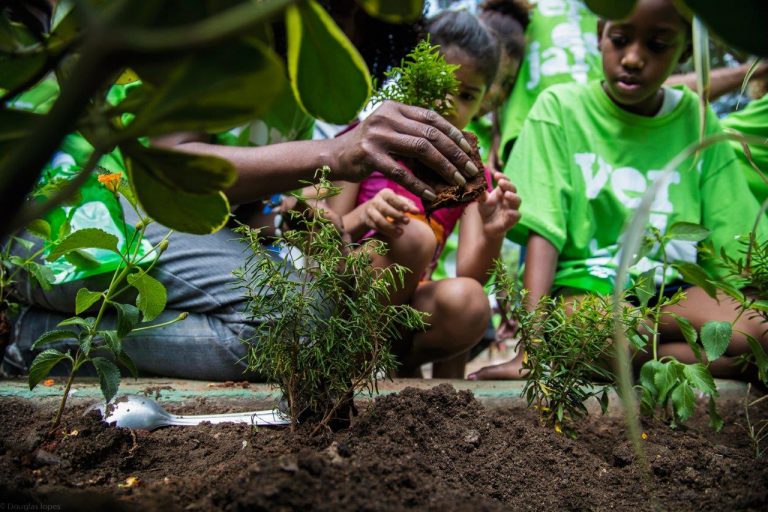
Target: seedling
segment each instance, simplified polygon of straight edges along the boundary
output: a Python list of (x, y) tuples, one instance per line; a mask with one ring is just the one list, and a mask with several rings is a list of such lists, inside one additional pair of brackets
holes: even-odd
[[(543, 421), (561, 432), (573, 437), (575, 433), (571, 425), (574, 419), (588, 414), (585, 403), (589, 398), (596, 397), (604, 413), (608, 405), (608, 391), (614, 380), (610, 367), (611, 341), (614, 331), (610, 298), (597, 295), (587, 295), (577, 300), (561, 297), (543, 297), (534, 308), (524, 308), (527, 292), (521, 289), (515, 278), (510, 276), (501, 262), (497, 262), (495, 287), (506, 299), (503, 304), (507, 315), (518, 324), (519, 348), (525, 350), (523, 366), (529, 373), (523, 392), (528, 404), (538, 410)], [(622, 307), (621, 321), (628, 335), (635, 336), (642, 319), (642, 310), (627, 304)]]
[[(371, 100), (373, 104), (388, 100), (394, 100), (405, 104), (433, 110), (442, 115), (448, 115), (453, 109), (449, 97), (458, 93), (459, 83), (455, 76), (455, 72), (460, 66), (448, 64), (440, 53), (438, 45), (431, 45), (428, 38), (419, 43), (401, 62), (401, 66), (393, 68), (385, 74), (390, 80), (375, 92)], [(465, 186), (448, 185), (433, 171), (416, 160), (404, 160), (405, 165), (420, 179), (432, 187), (438, 198), (430, 204), (425, 204), (425, 208), (428, 213), (437, 209), (472, 202), (488, 187), (482, 173), (468, 180)], [(483, 164), (477, 146), (477, 140), (474, 134), (462, 132), (472, 148), (471, 159), (477, 168), (482, 170)]]
[[(297, 228), (286, 232), (276, 247), (266, 247), (258, 230), (242, 226), (238, 229), (251, 249), (245, 268), (237, 272), (249, 301), (248, 310), (256, 324), (255, 333), (249, 341), (248, 367), (279, 388), (286, 399), (294, 430), (300, 418), (316, 423), (312, 435), (331, 423), (348, 421), (354, 393), (362, 389), (372, 392), (381, 376), (389, 374), (395, 367), (395, 360), (389, 349), (389, 342), (405, 331), (421, 330), (426, 327), (421, 313), (406, 305), (390, 305), (388, 299), (390, 291), (403, 280), (405, 267), (395, 265), (382, 269), (371, 266), (371, 253), (384, 254), (385, 244), (374, 240), (351, 250), (344, 245), (341, 235), (332, 222), (323, 216), (322, 208), (312, 214), (293, 212), (293, 220)], [(318, 172), (312, 200), (322, 200), (339, 192), (327, 179), (328, 167)], [(311, 200), (297, 194), (301, 202)]]
[[(59, 323), (57, 327), (64, 328), (46, 332), (33, 343), (32, 350), (60, 341), (77, 339), (77, 346), (64, 352), (54, 348), (48, 348), (37, 355), (29, 368), (29, 385), (31, 390), (44, 379), (58, 363), (69, 362), (70, 369), (59, 407), (52, 423), (52, 430), (58, 426), (75, 376), (80, 368), (87, 363), (93, 364), (99, 378), (102, 393), (107, 403), (117, 393), (121, 376), (120, 370), (115, 363), (122, 365), (136, 378), (137, 372), (135, 365), (123, 348), (122, 341), (129, 334), (168, 325), (186, 318), (186, 312), (172, 320), (158, 324), (145, 325), (160, 315), (165, 308), (167, 292), (164, 286), (149, 274), (168, 245), (169, 233), (146, 254), (140, 255), (141, 242), (151, 220), (141, 213), (131, 189), (124, 183), (120, 174), (99, 175), (99, 181), (115, 194), (122, 194), (134, 209), (141, 220), (123, 248), (118, 248), (118, 237), (97, 228), (80, 229), (63, 238), (48, 252), (47, 261), (53, 261), (62, 256), (88, 248), (109, 250), (119, 255), (122, 260), (114, 272), (108, 288), (102, 291), (93, 291), (81, 287), (76, 296), (76, 315)], [(115, 310), (118, 318), (114, 329), (105, 329), (102, 325), (103, 316), (110, 308)], [(117, 298), (133, 287), (138, 293), (135, 305), (118, 302)], [(92, 310), (96, 311), (96, 317), (83, 315)]]

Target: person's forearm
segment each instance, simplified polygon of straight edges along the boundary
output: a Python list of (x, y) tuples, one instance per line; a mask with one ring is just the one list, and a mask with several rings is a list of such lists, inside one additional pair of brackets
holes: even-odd
[(526, 250), (525, 269), (523, 279), (523, 286), (528, 292), (525, 308), (533, 309), (543, 296), (549, 295), (553, 283), (559, 255), (557, 249), (545, 238), (531, 231), (529, 236)]
[(476, 236), (472, 242), (460, 241), (460, 250), (457, 255), (457, 267), (456, 269), (457, 277), (468, 277), (476, 280), (482, 284), (486, 283), (493, 266), (493, 263), (499, 256), (504, 237), (491, 238), (483, 236)]
[(364, 234), (370, 230), (370, 229), (364, 221), (363, 219), (364, 209), (366, 205), (364, 202), (342, 217), (345, 230), (350, 236), (353, 241), (359, 240)]
[(289, 142), (260, 147), (238, 147), (218, 145), (195, 141), (178, 144), (173, 149), (187, 152), (221, 157), (231, 162), (238, 171), (237, 181), (225, 193), (234, 204), (251, 202), (274, 193), (282, 192), (303, 186), (299, 180), (311, 180), (316, 170), (327, 164), (331, 169), (331, 178), (333, 177), (334, 155), (334, 139), (322, 140)]
[[(750, 64), (744, 64), (734, 67), (714, 69), (710, 71), (710, 85), (709, 100), (714, 100), (726, 93), (738, 90), (742, 85), (744, 79), (750, 68)], [(697, 92), (697, 84), (696, 73), (684, 73), (670, 76), (665, 83), (667, 85), (684, 85)]]

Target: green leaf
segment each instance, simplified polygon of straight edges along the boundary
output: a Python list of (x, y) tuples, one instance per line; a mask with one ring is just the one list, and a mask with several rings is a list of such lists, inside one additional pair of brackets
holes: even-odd
[(30, 391), (48, 375), (53, 368), (60, 362), (65, 359), (72, 360), (71, 356), (54, 349), (49, 349), (39, 353), (30, 366), (28, 379)]
[(98, 268), (100, 264), (99, 261), (84, 250), (77, 249), (71, 251), (64, 255), (67, 262), (81, 269), (93, 269)]
[(214, 191), (227, 189), (235, 182), (237, 175), (233, 165), (229, 161), (213, 156), (195, 155), (183, 152), (144, 146), (136, 142), (122, 144), (121, 149), (123, 153), (132, 159), (134, 163), (149, 173), (155, 178), (165, 184), (168, 188), (181, 190), (194, 194), (206, 194)]
[(723, 428), (724, 424), (724, 420), (719, 414), (716, 407), (716, 403), (714, 397), (710, 396), (709, 400), (708, 409), (710, 420), (709, 424), (712, 429), (718, 432)]
[(117, 357), (117, 362), (126, 368), (131, 374), (134, 379), (138, 379), (138, 371), (133, 361), (130, 357), (125, 351), (121, 351)]
[(692, 389), (686, 382), (682, 382), (679, 386), (676, 387), (672, 393), (671, 397), (675, 412), (680, 421), (684, 422), (693, 415), (695, 408), (695, 397)]
[(228, 200), (222, 192), (211, 192), (207, 194), (191, 194), (168, 186), (153, 175), (152, 171), (131, 158), (126, 158), (126, 163), (132, 184), (138, 199), (146, 213), (153, 219), (163, 225), (179, 231), (195, 234), (210, 234), (222, 228), (228, 220), (230, 212)]
[(102, 337), (107, 347), (111, 352), (117, 356), (122, 352), (122, 347), (121, 338), (116, 330), (104, 330), (102, 331), (98, 331), (96, 334)]
[(26, 228), (32, 235), (37, 237), (43, 240), (50, 240), (51, 236), (51, 227), (49, 223), (45, 220), (41, 219), (35, 219), (28, 224)]
[(656, 292), (656, 286), (655, 281), (656, 269), (654, 268), (642, 273), (637, 280), (637, 283), (634, 289), (634, 293), (635, 293), (640, 302), (641, 306), (645, 307), (651, 298), (655, 296)]
[(44, 67), (46, 63), (46, 57), (44, 51), (40, 51), (22, 55), (10, 55), (0, 53), (0, 88), (8, 90), (12, 89), (35, 77)]
[(654, 375), (654, 384), (658, 392), (658, 403), (665, 403), (668, 394), (676, 384), (677, 380), (673, 366), (674, 362), (670, 362), (664, 363), (660, 363), (661, 365)]
[(35, 262), (28, 262), (25, 266), (32, 275), (43, 290), (47, 291), (51, 289), (51, 285), (55, 282), (55, 275), (51, 269), (43, 265), (41, 265)]
[(93, 341), (94, 335), (87, 331), (81, 331), (79, 338), (79, 342), (81, 350), (87, 357), (90, 353), (93, 345)]
[(589, 9), (600, 17), (606, 18), (612, 20), (617, 20), (626, 18), (631, 13), (635, 6), (636, 0), (584, 0)]
[(94, 357), (91, 360), (98, 374), (102, 393), (107, 402), (111, 400), (114, 397), (118, 390), (121, 377), (120, 370), (114, 363), (107, 359), (102, 357)]
[(738, 287), (729, 282), (720, 280), (718, 281), (714, 281), (713, 284), (717, 288), (735, 300), (740, 303), (744, 303), (746, 299), (745, 295), (741, 291)]
[(679, 271), (684, 281), (693, 285), (701, 287), (711, 298), (717, 299), (716, 287), (711, 283), (709, 274), (702, 267), (695, 263), (689, 262), (676, 262), (671, 265), (672, 267)]
[(643, 364), (640, 373), (640, 382), (643, 388), (648, 390), (654, 397), (658, 397), (658, 389), (655, 383), (655, 377), (656, 373), (664, 369), (664, 365), (658, 361), (654, 360), (650, 360)]
[(371, 79), (366, 64), (358, 52), (323, 8), (314, 0), (291, 5), (285, 11), (288, 46), (288, 70), (295, 96), (304, 109), (313, 117), (337, 124), (347, 123), (366, 105), (371, 93)]
[(57, 326), (60, 327), (75, 325), (80, 326), (87, 330), (93, 329), (93, 324), (95, 320), (93, 317), (90, 317), (85, 319), (76, 316), (64, 320), (58, 323)]
[(150, 136), (182, 131), (212, 131), (228, 129), (261, 117), (269, 111), (274, 100), (286, 85), (282, 63), (272, 50), (257, 39), (229, 41), (206, 50), (193, 52), (183, 57), (174, 56), (172, 60), (144, 60), (129, 64), (143, 80), (153, 86), (147, 100), (141, 103), (141, 107), (135, 112), (136, 116), (125, 132), (126, 140), (142, 136)]
[(697, 360), (701, 360), (701, 352), (699, 344), (697, 343), (698, 339), (698, 334), (696, 330), (689, 320), (686, 318), (673, 313), (672, 315), (681, 331), (685, 340), (693, 352)]
[(768, 56), (768, 40), (765, 36), (765, 21), (768, 17), (768, 3), (763, 0), (745, 0), (729, 3), (725, 9), (723, 2), (716, 0), (685, 0), (686, 4), (701, 18), (710, 29), (731, 46), (751, 54), (763, 56)]
[(711, 321), (704, 324), (701, 330), (701, 341), (704, 346), (707, 357), (710, 363), (724, 354), (731, 340), (732, 332), (732, 327), (729, 322), (721, 321)]
[(423, 0), (356, 0), (359, 5), (371, 16), (381, 19), (389, 23), (401, 23), (412, 22), (416, 20), (421, 16), (424, 6)]
[(710, 231), (706, 228), (697, 224), (686, 222), (676, 222), (668, 228), (665, 235), (668, 239), (684, 241), (697, 242), (704, 240), (709, 236)]
[(76, 298), (76, 302), (75, 313), (79, 315), (80, 314), (88, 309), (102, 297), (102, 293), (98, 292), (91, 291), (86, 288), (80, 288), (77, 293)]
[(68, 235), (57, 245), (53, 249), (47, 257), (47, 261), (53, 261), (63, 255), (75, 250), (85, 248), (95, 248), (107, 250), (120, 254), (117, 247), (118, 240), (116, 236), (96, 228), (84, 228), (73, 232)]
[(768, 356), (762, 346), (754, 337), (747, 335), (747, 341), (755, 358), (755, 363), (758, 369), (758, 377), (763, 383), (768, 384)]
[(604, 414), (607, 412), (609, 405), (609, 401), (608, 390), (606, 387), (601, 394), (599, 398), (599, 401), (601, 409), (601, 413)]
[(113, 302), (110, 304), (117, 310), (117, 318), (116, 329), (118, 337), (122, 338), (128, 335), (135, 327), (139, 321), (139, 310), (132, 305)]
[(46, 332), (42, 335), (30, 346), (33, 351), (43, 345), (56, 341), (67, 339), (78, 339), (78, 334), (72, 331), (64, 330), (54, 330)]
[(700, 390), (712, 396), (717, 396), (718, 394), (715, 382), (708, 368), (704, 365), (700, 363), (684, 365), (683, 369), (683, 373), (686, 380), (691, 386)]
[(128, 276), (128, 282), (139, 291), (136, 304), (143, 314), (143, 320), (146, 322), (153, 320), (162, 313), (165, 308), (167, 297), (167, 291), (163, 284), (156, 279), (144, 273), (134, 274)]

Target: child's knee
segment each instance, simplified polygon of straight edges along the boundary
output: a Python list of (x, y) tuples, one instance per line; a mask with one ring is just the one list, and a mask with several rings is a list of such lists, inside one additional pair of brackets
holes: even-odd
[(446, 280), (437, 298), (436, 309), (455, 326), (460, 326), (467, 334), (481, 336), (485, 331), (489, 322), (491, 313), (488, 299), (481, 284), (473, 279), (460, 277)]
[(437, 244), (434, 233), (431, 228), (425, 223), (416, 219), (411, 219), (409, 223), (403, 226), (403, 232), (401, 236), (394, 240), (390, 241), (390, 256), (401, 264), (413, 269), (417, 267), (421, 267), (425, 268), (431, 261), (435, 253)]

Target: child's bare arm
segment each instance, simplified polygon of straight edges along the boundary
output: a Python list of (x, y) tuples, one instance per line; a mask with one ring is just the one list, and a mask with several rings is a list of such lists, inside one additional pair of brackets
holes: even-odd
[(392, 239), (397, 238), (402, 234), (402, 225), (407, 224), (410, 220), (406, 213), (419, 213), (416, 205), (409, 199), (396, 193), (390, 189), (386, 188), (381, 190), (371, 199), (361, 204), (343, 216), (343, 222), (346, 230), (355, 241), (366, 232), (370, 230), (374, 230)]
[(498, 185), (490, 193), (486, 193), (475, 203), (468, 206), (461, 219), (459, 237), (459, 246), (457, 256), (457, 276), (470, 277), (484, 284), (487, 280), (494, 259), (498, 257), (502, 243), (507, 231), (513, 227), (520, 219), (519, 207), (521, 202), (514, 186), (503, 173), (495, 172), (494, 177)]
[(532, 309), (544, 295), (550, 294), (559, 255), (554, 245), (545, 238), (534, 232), (530, 232), (527, 244), (523, 285), (528, 291), (526, 308)]

